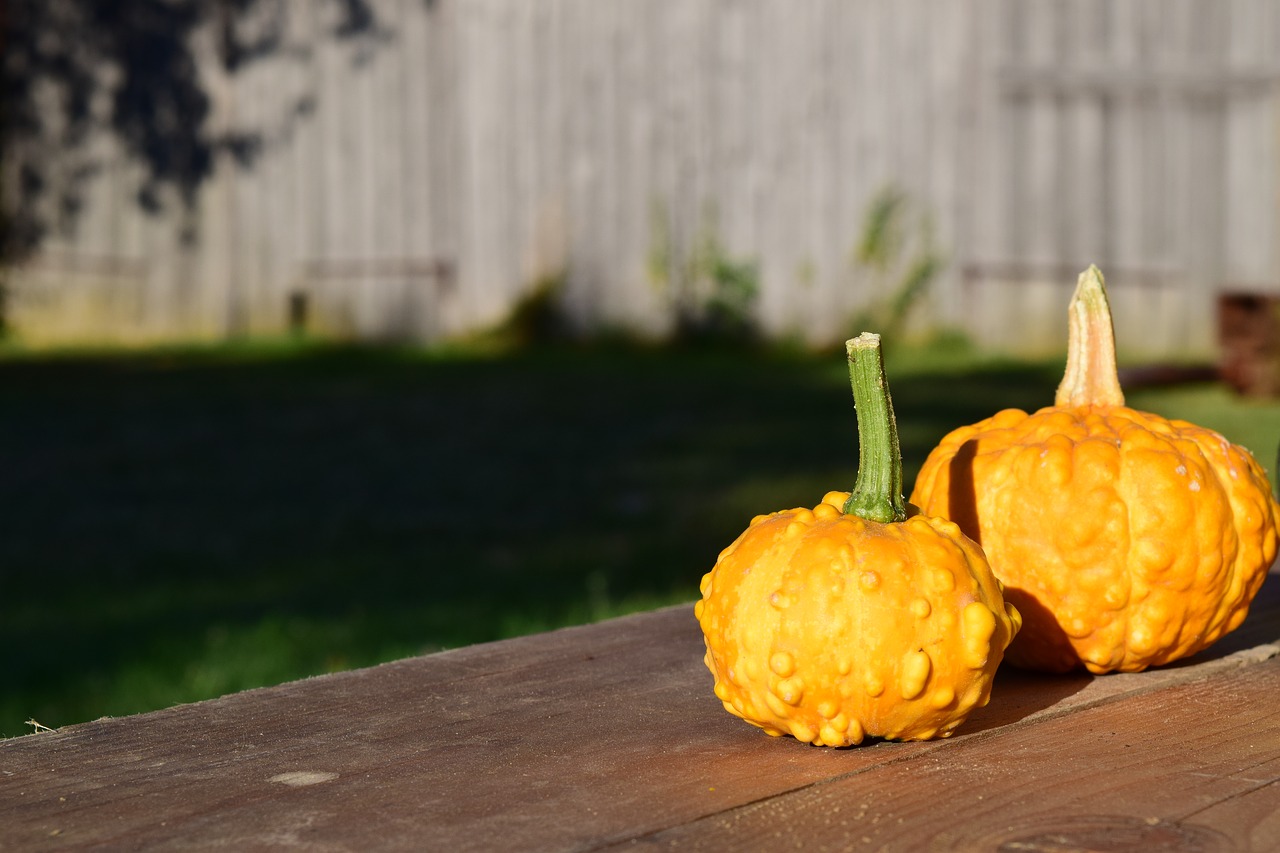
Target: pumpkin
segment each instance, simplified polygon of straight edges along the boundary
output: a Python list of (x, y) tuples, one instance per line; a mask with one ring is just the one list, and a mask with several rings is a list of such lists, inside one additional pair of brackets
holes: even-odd
[(987, 703), (994, 674), (1020, 618), (1007, 603), (982, 551), (950, 521), (923, 516), (905, 504), (896, 426), (883, 369), (879, 336), (867, 333), (847, 343), (860, 442), (859, 470), (853, 492), (831, 491), (813, 509), (802, 507), (756, 516), (703, 578), (695, 612), (705, 637), (705, 662), (714, 677), (714, 691), (726, 710), (774, 736), (789, 734), (801, 741), (835, 747), (859, 744), (867, 737), (907, 740), (949, 736), (974, 708)]
[(980, 544), (1025, 622), (1006, 659), (1021, 667), (1058, 673), (1086, 667), (1090, 672), (1137, 671), (1174, 661), (1204, 649), (1240, 624), (1277, 553), (1277, 506), (1265, 473), (1249, 452), (1207, 428), (1126, 407), (1116, 368), (1114, 331), (1103, 278), (1095, 266), (1081, 274), (1069, 310), (1069, 348), (1066, 371), (1053, 405), (1031, 414), (1011, 409), (947, 434), (922, 465), (911, 499), (925, 512), (950, 518)]

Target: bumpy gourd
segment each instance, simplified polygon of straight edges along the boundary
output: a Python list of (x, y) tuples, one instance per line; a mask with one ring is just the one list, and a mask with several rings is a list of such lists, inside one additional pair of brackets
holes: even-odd
[(1005, 658), (1015, 666), (1057, 672), (1084, 667), (1094, 673), (1137, 671), (1183, 658), (1205, 648), (1241, 624), (1277, 552), (1277, 508), (1265, 473), (1249, 452), (1208, 429), (1126, 407), (1117, 376), (1112, 322), (1101, 273), (1093, 266), (1081, 275), (1070, 309), (1069, 364), (1053, 405), (1031, 414), (1011, 409), (947, 435), (924, 462), (911, 497), (925, 512), (950, 518), (980, 544), (1025, 622)]
[(797, 508), (756, 517), (703, 578), (696, 610), (706, 641), (705, 661), (715, 678), (715, 693), (729, 712), (775, 736), (790, 734), (801, 741), (836, 747), (861, 743), (866, 736), (906, 740), (949, 736), (974, 708), (988, 702), (993, 676), (1020, 618), (1006, 602), (982, 551), (951, 522), (919, 515), (901, 496), (901, 459), (877, 335), (865, 334), (848, 344), (860, 439), (860, 464), (854, 493), (830, 491), (814, 509)]

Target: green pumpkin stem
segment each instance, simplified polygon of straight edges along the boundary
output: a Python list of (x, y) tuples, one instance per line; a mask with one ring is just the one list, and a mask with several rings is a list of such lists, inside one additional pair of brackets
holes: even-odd
[(903, 476), (898, 433), (884, 367), (879, 334), (865, 332), (846, 343), (850, 379), (854, 398), (859, 438), (859, 463), (856, 484), (842, 511), (869, 521), (883, 523), (900, 522), (906, 519), (906, 504), (902, 494)]
[(1113, 322), (1102, 273), (1092, 265), (1079, 275), (1077, 287), (1069, 307), (1069, 333), (1067, 365), (1064, 377), (1056, 392), (1055, 405), (1063, 407), (1108, 406), (1124, 406), (1124, 396), (1118, 379)]

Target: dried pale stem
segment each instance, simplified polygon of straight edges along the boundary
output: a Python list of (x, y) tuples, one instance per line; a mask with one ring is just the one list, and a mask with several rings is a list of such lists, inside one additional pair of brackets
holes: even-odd
[(1069, 335), (1067, 364), (1064, 377), (1056, 392), (1055, 405), (1064, 407), (1124, 406), (1124, 396), (1118, 379), (1113, 322), (1102, 273), (1093, 265), (1079, 275), (1077, 287), (1069, 307)]

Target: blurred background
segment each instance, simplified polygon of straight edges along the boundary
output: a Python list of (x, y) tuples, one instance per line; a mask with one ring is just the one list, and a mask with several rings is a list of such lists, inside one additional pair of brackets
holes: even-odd
[[(1272, 0), (1008, 0), (600, 2), (596, 0), (134, 0), (128, 3), (9, 0), (6, 13), (4, 206), (8, 232), (5, 319), (13, 333), (33, 341), (216, 339), (300, 328), (364, 339), (442, 340), (497, 322), (523, 299), (546, 299), (579, 331), (618, 330), (660, 336), (719, 297), (770, 334), (827, 343), (843, 336), (848, 315), (887, 294), (857, 261), (870, 211), (890, 196), (900, 203), (902, 261), (934, 255), (938, 273), (914, 323), (958, 328), (990, 345), (1041, 352), (1065, 341), (1058, 309), (1082, 266), (1095, 262), (1108, 274), (1125, 345), (1150, 356), (1213, 351), (1216, 297), (1226, 291), (1277, 290), (1280, 189), (1280, 11)], [(700, 274), (706, 254), (752, 268), (750, 288)]]
[(909, 478), (944, 432), (1008, 406), (1045, 406), (1061, 374), (1066, 305), (1080, 270), (1096, 262), (1107, 276), (1132, 403), (1218, 428), (1273, 467), (1279, 426), (1280, 8), (1273, 0), (358, 0), (4, 0), (0, 5), (4, 98), (0, 104), (0, 443), (6, 458), (0, 509), (0, 735), (152, 708), (327, 671), (693, 599), (700, 576), (754, 513), (817, 500), (852, 481), (857, 446), (839, 342), (866, 327), (885, 333)]

